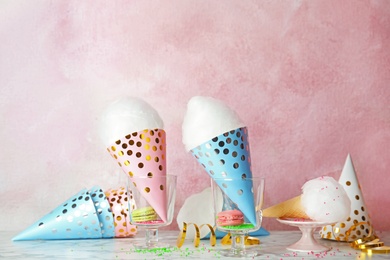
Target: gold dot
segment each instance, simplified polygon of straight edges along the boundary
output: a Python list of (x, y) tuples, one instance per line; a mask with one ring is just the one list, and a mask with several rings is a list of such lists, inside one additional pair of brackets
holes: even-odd
[(133, 182), (134, 187), (136, 187), (137, 186), (135, 182)]
[(145, 144), (144, 148), (145, 150), (149, 150), (150, 149), (150, 145), (149, 144)]
[(116, 151), (116, 147), (115, 146), (111, 146), (111, 150), (114, 151)]
[(345, 226), (345, 223), (341, 223), (340, 226), (341, 228), (345, 228), (346, 224)]
[(124, 232), (124, 229), (119, 229), (119, 232), (122, 233)]
[(144, 189), (146, 193), (149, 193), (150, 192), (150, 188), (149, 187), (145, 187), (145, 189)]
[(144, 140), (149, 143), (150, 141), (150, 137), (148, 137)]
[(129, 171), (128, 173), (130, 177), (133, 177), (134, 175), (132, 171)]
[(130, 165), (130, 163), (127, 159), (124, 163), (126, 166)]
[(140, 134), (140, 139), (144, 139), (144, 134)]
[(122, 151), (118, 152), (119, 157), (120, 156), (123, 156), (124, 155), (123, 151)]
[(148, 161), (152, 160), (151, 159), (151, 156), (149, 155), (148, 155), (144, 158)]
[(348, 180), (346, 183), (347, 186), (350, 186), (351, 184), (350, 180), (349, 182)]
[(121, 221), (122, 219), (122, 217), (121, 216), (117, 216), (116, 219), (117, 221)]
[(323, 231), (326, 231), (327, 229), (327, 227), (325, 225), (323, 228)]
[(155, 151), (157, 151), (157, 147), (156, 146), (152, 146), (152, 150)]

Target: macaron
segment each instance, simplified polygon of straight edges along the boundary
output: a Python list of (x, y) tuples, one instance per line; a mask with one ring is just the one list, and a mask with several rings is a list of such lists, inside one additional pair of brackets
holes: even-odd
[(148, 206), (150, 207), (146, 207), (133, 210), (131, 214), (132, 218), (132, 222), (138, 223), (143, 222), (152, 221), (157, 220), (157, 215), (155, 211), (152, 207)]
[(231, 210), (223, 211), (217, 214), (217, 225), (222, 226), (231, 226), (240, 225), (244, 223), (244, 216), (242, 212), (238, 210), (234, 209), (236, 210)]

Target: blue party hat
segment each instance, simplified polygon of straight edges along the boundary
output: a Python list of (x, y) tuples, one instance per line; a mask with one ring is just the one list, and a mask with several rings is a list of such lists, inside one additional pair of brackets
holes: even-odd
[[(214, 180), (229, 199), (234, 202), (247, 219), (254, 225), (257, 223), (256, 218), (255, 205), (254, 201), (252, 177), (250, 153), (248, 139), (248, 133), (246, 127), (242, 127), (219, 135), (191, 150), (192, 154), (205, 169), (212, 179)], [(239, 179), (241, 181), (226, 183), (223, 179)]]
[(94, 203), (95, 208), (100, 224), (102, 236), (104, 238), (111, 238), (115, 236), (115, 231), (113, 215), (110, 205), (102, 189), (98, 186), (93, 186), (89, 191), (91, 197)]
[(24, 240), (32, 240), (41, 239), (45, 240), (64, 239), (74, 239), (97, 238), (102, 238), (102, 231), (94, 203), (88, 190), (84, 189), (70, 198), (59, 206), (12, 239), (13, 241)]

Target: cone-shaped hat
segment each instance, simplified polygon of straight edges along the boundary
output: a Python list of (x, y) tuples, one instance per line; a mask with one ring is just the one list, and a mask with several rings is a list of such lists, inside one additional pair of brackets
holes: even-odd
[(164, 129), (146, 129), (141, 131), (130, 134), (117, 141), (107, 149), (112, 156), (123, 170), (130, 178), (137, 177), (149, 177), (147, 178), (133, 179), (133, 181), (144, 197), (154, 209), (163, 221), (167, 221), (166, 200), (165, 191), (159, 188), (166, 185), (162, 178), (154, 178), (154, 177), (166, 175), (166, 135)]
[[(253, 182), (247, 178), (252, 178), (250, 153), (248, 139), (248, 135), (246, 127), (242, 127), (219, 135), (191, 150), (192, 154), (205, 169), (212, 179), (213, 178), (221, 189), (237, 206), (243, 213), (250, 223), (256, 223), (256, 217), (253, 190)], [(241, 180), (234, 183), (234, 185), (228, 185), (220, 178), (238, 178)]]
[(320, 232), (321, 237), (327, 239), (341, 241), (353, 241), (360, 238), (364, 238), (375, 232), (372, 229), (370, 218), (366, 207), (360, 186), (352, 161), (351, 157), (348, 153), (339, 181), (339, 182), (344, 188), (351, 202), (351, 207), (350, 216), (345, 221), (339, 222), (333, 225), (328, 225), (323, 227)]
[(98, 186), (93, 186), (89, 191), (90, 195), (95, 207), (96, 213), (98, 217), (100, 224), (102, 236), (104, 238), (110, 238), (115, 236), (114, 227), (114, 221), (110, 206), (108, 201), (102, 189)]
[(83, 189), (78, 193), (70, 198), (59, 206), (12, 239), (15, 241), (20, 240), (28, 240), (43, 239), (47, 240), (56, 239), (73, 239), (96, 238), (102, 238), (102, 233), (98, 216), (95, 209), (94, 203), (87, 189)]
[(129, 197), (126, 188), (122, 187), (117, 188), (119, 189), (110, 189), (105, 192), (108, 199), (113, 216), (115, 228), (115, 237), (127, 237), (134, 236), (137, 232), (136, 226), (130, 224), (129, 209), (129, 205), (128, 201)]

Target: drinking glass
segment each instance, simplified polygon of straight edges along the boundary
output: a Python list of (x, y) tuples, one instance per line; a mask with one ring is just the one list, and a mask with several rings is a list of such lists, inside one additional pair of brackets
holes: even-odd
[(145, 230), (145, 241), (142, 243), (136, 243), (133, 245), (137, 248), (142, 249), (165, 248), (170, 246), (169, 244), (159, 241), (158, 230), (161, 227), (171, 225), (174, 213), (174, 208), (176, 193), (176, 188), (177, 176), (173, 175), (165, 175), (163, 176), (158, 176), (128, 177), (128, 195), (130, 219), (130, 223)]
[[(216, 178), (212, 179), (211, 183), (213, 198), (214, 211), (216, 222), (216, 226), (218, 230), (231, 234), (231, 247), (228, 249), (223, 249), (218, 252), (223, 256), (230, 257), (253, 257), (260, 254), (259, 247), (258, 245), (248, 246), (245, 245), (245, 238), (249, 233), (257, 230), (261, 227), (262, 219), (262, 215), (261, 210), (264, 198), (264, 178), (256, 177), (251, 178)], [(243, 217), (240, 221), (229, 221), (224, 223), (223, 219), (232, 220), (228, 213), (233, 212), (241, 212)], [(239, 204), (243, 201), (253, 201), (253, 205), (250, 203), (244, 206)], [(248, 215), (252, 215), (256, 216), (251, 221), (248, 219)], [(244, 196), (237, 200), (237, 192), (239, 196)], [(245, 189), (239, 188), (244, 186), (248, 189)]]

